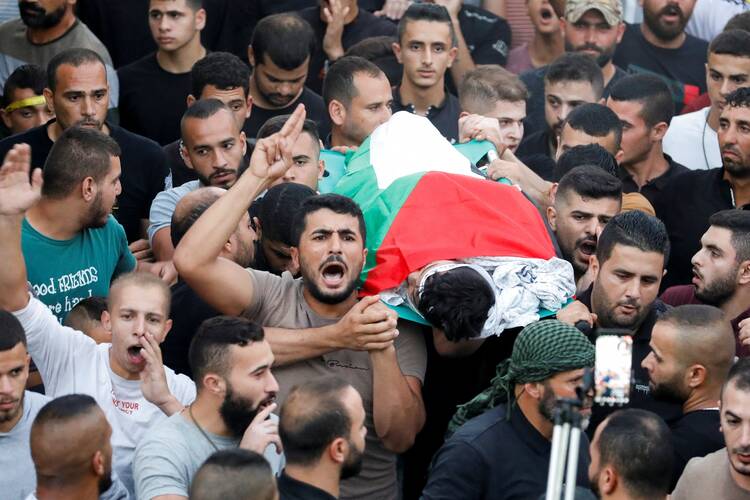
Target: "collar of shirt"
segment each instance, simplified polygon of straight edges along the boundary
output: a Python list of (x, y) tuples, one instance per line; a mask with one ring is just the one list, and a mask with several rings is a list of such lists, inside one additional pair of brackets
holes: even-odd
[[(396, 111), (405, 110), (415, 114), (415, 107), (412, 103), (404, 104), (400, 94), (400, 86), (393, 87), (393, 104), (394, 112)], [(442, 102), (438, 105), (428, 106), (426, 118), (431, 119), (444, 110), (450, 98), (448, 87), (444, 87), (445, 96)]]
[[(683, 168), (679, 168), (681, 165), (677, 163), (667, 154), (663, 154), (663, 155), (669, 166), (667, 171), (666, 171), (661, 175), (648, 181), (641, 188), (648, 186), (652, 186), (659, 191), (663, 190), (663, 189), (671, 178), (680, 173), (687, 170)], [(631, 174), (623, 167), (618, 167), (618, 175), (623, 183), (624, 191), (632, 187), (632, 191), (639, 191), (638, 187)]]
[(527, 419), (517, 404), (513, 404), (510, 414), (510, 424), (519, 437), (535, 454), (540, 455), (548, 454), (551, 449), (551, 441), (544, 437)]

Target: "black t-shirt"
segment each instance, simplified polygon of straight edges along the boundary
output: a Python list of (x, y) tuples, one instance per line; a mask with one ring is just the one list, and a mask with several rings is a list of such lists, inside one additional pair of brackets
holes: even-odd
[(299, 98), (284, 108), (280, 109), (264, 109), (254, 103), (252, 108), (250, 117), (246, 120), (243, 129), (248, 139), (255, 139), (258, 132), (268, 119), (281, 115), (291, 114), (299, 103), (305, 104), (306, 118), (315, 121), (318, 126), (318, 132), (320, 137), (325, 137), (328, 133), (330, 128), (328, 114), (321, 96), (305, 87)]
[(707, 60), (708, 42), (699, 39), (687, 34), (682, 46), (675, 49), (666, 49), (654, 46), (647, 41), (641, 31), (640, 24), (631, 24), (627, 27), (621, 42), (617, 47), (613, 61), (617, 65), (623, 68), (630, 73), (650, 73), (663, 77), (669, 85), (678, 110), (694, 98), (706, 91), (706, 81), (705, 64)]
[(662, 282), (662, 290), (675, 285), (692, 283), (692, 257), (700, 248), (700, 239), (709, 227), (709, 217), (719, 211), (733, 208), (731, 186), (723, 177), (725, 170), (721, 167), (707, 170), (692, 170), (676, 176), (667, 183), (654, 206), (657, 215), (665, 224), (669, 235), (671, 246), (670, 257), (667, 267), (667, 273)]
[(192, 377), (192, 371), (189, 364), (188, 355), (190, 344), (199, 326), (207, 319), (220, 315), (220, 312), (215, 310), (198, 296), (184, 281), (180, 280), (171, 289), (171, 308), (170, 317), (173, 323), (169, 333), (161, 345), (161, 349), (164, 365), (179, 373)]
[[(180, 152), (180, 148), (181, 140), (177, 140), (163, 147), (170, 174), (172, 178), (172, 187), (178, 187), (190, 181), (199, 179), (193, 169), (189, 168), (185, 163)], [(252, 144), (248, 141), (246, 152), (244, 156), (244, 161), (248, 164), (254, 148)]]
[[(529, 70), (521, 74), (520, 78), (526, 86), (529, 93), (527, 101), (526, 117), (524, 120), (524, 133), (526, 137), (531, 134), (547, 128), (544, 105), (545, 104), (544, 93), (544, 79), (548, 66), (544, 66), (539, 68)], [(628, 74), (624, 71), (615, 65), (615, 73), (605, 87), (603, 93), (604, 98), (608, 97), (612, 86)]]
[(676, 162), (668, 155), (664, 153), (664, 157), (669, 164), (668, 170), (660, 176), (651, 180), (639, 189), (632, 176), (621, 165), (618, 169), (618, 175), (622, 182), (624, 193), (639, 192), (654, 206), (655, 206), (661, 194), (665, 187), (671, 179), (680, 174), (688, 171), (688, 168)]
[[(146, 138), (132, 133), (108, 122), (111, 137), (119, 144), (122, 154), (120, 158), (122, 174), (120, 179), (122, 191), (118, 198), (112, 213), (124, 228), (129, 242), (139, 239), (142, 233), (142, 219), (148, 220), (151, 203), (156, 195), (165, 189), (165, 180), (169, 173), (164, 153), (159, 145)], [(29, 144), (32, 150), (32, 168), (43, 168), (44, 164), (53, 144), (48, 135), (47, 128), (54, 120), (46, 124), (23, 133), (15, 135), (0, 141), (0, 157), (4, 157), (14, 144), (24, 143)]]
[(545, 128), (531, 134), (524, 134), (524, 138), (517, 149), (515, 155), (519, 158), (535, 155), (543, 155), (550, 158), (550, 140), (551, 132), (546, 126)]
[(180, 121), (187, 107), (186, 100), (191, 91), (191, 72), (177, 74), (168, 72), (161, 68), (157, 62), (156, 53), (152, 53), (141, 59), (118, 70), (120, 85), (120, 98), (119, 105), (120, 125), (130, 131), (156, 141), (162, 146), (180, 138)]
[(718, 409), (704, 409), (690, 412), (685, 414), (670, 426), (675, 455), (675, 459), (670, 490), (674, 488), (685, 467), (690, 459), (696, 457), (701, 457), (725, 447), (724, 437), (720, 430), (720, 414)]
[(279, 493), (279, 500), (336, 500), (336, 498), (325, 491), (310, 484), (299, 481), (290, 477), (282, 472), (277, 481), (277, 485)]
[[(397, 26), (385, 17), (378, 17), (365, 10), (360, 9), (356, 18), (350, 23), (345, 25), (342, 36), (342, 46), (345, 51), (353, 45), (365, 39), (378, 36), (397, 36)], [(317, 49), (311, 56), (306, 86), (316, 92), (321, 93), (327, 62), (327, 56), (323, 48), (323, 41), (327, 24), (320, 19), (320, 7), (316, 6), (301, 10), (297, 13), (312, 26), (317, 42)]]
[[(512, 408), (508, 419), (506, 405), (502, 404), (463, 424), (446, 442), (435, 456), (427, 484), (422, 494), (423, 500), (442, 499), (459, 499), (463, 500), (484, 499), (502, 500), (507, 499), (537, 499), (545, 492), (552, 443), (542, 435), (530, 424), (517, 405)], [(579, 486), (588, 487), (589, 445), (586, 435), (581, 435), (576, 482)]]
[[(438, 106), (433, 106), (429, 107), (426, 117), (441, 133), (442, 135), (452, 143), (458, 142), (458, 121), (461, 110), (459, 102), (457, 98), (451, 94), (446, 89), (444, 101)], [(407, 111), (411, 113), (416, 112), (412, 103), (403, 103), (400, 93), (400, 87), (393, 87), (393, 96), (392, 111), (394, 114), (399, 111)]]

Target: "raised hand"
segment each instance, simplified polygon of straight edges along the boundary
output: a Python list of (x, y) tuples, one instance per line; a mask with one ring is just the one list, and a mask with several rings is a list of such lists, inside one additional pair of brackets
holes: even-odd
[(328, 6), (323, 9), (323, 18), (327, 25), (323, 41), (323, 49), (330, 60), (336, 60), (344, 55), (344, 51), (342, 43), (342, 37), (345, 24), (345, 20), (350, 11), (350, 7), (343, 5), (342, 0), (329, 0)]
[(23, 144), (17, 144), (7, 153), (0, 170), (0, 215), (22, 215), (41, 198), (42, 174), (40, 169), (35, 169), (30, 181), (31, 159), (31, 151), (30, 146)]
[(304, 106), (300, 103), (279, 132), (258, 141), (252, 154), (248, 171), (252, 175), (264, 180), (270, 184), (277, 179), (282, 177), (292, 164), (292, 149), (302, 129), (306, 114)]
[(269, 444), (274, 444), (278, 453), (282, 453), (282, 446), (278, 431), (278, 421), (272, 420), (268, 418), (271, 412), (277, 407), (277, 403), (272, 403), (259, 411), (246, 430), (240, 443), (239, 447), (245, 449), (253, 451), (262, 455)]
[(170, 415), (180, 410), (182, 406), (171, 393), (167, 382), (159, 344), (151, 333), (147, 332), (141, 337), (141, 354), (146, 361), (144, 369), (140, 372), (141, 390), (146, 400), (159, 407), (165, 414)]
[(380, 302), (378, 295), (363, 298), (348, 311), (338, 322), (342, 332), (339, 337), (341, 344), (341, 348), (362, 351), (380, 350), (392, 346), (395, 339), (398, 335), (397, 324), (398, 314)]
[(393, 20), (400, 20), (403, 15), (410, 5), (413, 3), (412, 0), (385, 0), (385, 1), (381, 10), (374, 12), (374, 15), (387, 17)]

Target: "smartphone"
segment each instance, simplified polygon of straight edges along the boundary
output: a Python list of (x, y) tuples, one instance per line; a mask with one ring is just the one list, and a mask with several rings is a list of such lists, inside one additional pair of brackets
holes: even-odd
[(631, 332), (618, 330), (599, 330), (596, 338), (595, 349), (595, 363), (594, 378), (595, 394), (594, 399), (595, 403), (600, 405), (621, 406), (629, 402), (632, 379), (632, 360), (633, 338)]

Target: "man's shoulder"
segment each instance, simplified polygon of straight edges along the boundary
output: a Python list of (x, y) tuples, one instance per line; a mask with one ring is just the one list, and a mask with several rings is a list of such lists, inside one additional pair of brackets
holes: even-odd
[(695, 298), (695, 287), (692, 285), (677, 285), (671, 287), (664, 291), (660, 298), (663, 302), (672, 306), (676, 306), (688, 304), (698, 304), (702, 303)]
[(129, 153), (138, 155), (153, 154), (164, 156), (164, 150), (156, 141), (129, 131), (122, 127), (107, 123), (108, 127), (110, 127), (111, 135), (123, 150), (123, 154)]
[(136, 77), (145, 73), (152, 73), (156, 65), (155, 53), (153, 52), (145, 56), (118, 69), (117, 72), (121, 82), (121, 86), (124, 87), (123, 82)]
[(696, 52), (700, 52), (701, 55), (705, 57), (709, 45), (708, 41), (699, 38), (685, 32), (686, 38), (681, 48), (683, 51)]
[(699, 109), (699, 110), (679, 115), (675, 115), (669, 123), (669, 130), (673, 130), (683, 132), (687, 129), (694, 129), (698, 131), (702, 131), (707, 119), (707, 114), (705, 109)]
[(715, 480), (717, 470), (729, 466), (726, 447), (701, 457), (692, 458), (688, 463), (683, 473), (682, 477), (687, 477), (694, 481), (699, 481), (708, 480), (712, 482)]
[(484, 448), (489, 444), (494, 443), (498, 437), (506, 438), (514, 434), (507, 416), (507, 405), (499, 405), (469, 420), (456, 430), (449, 440), (456, 442), (462, 442), (477, 448)]
[(20, 18), (14, 18), (16, 19), (11, 19), (0, 24), (0, 36), (4, 41), (8, 42), (8, 37), (17, 38), (23, 39), (25, 41), (27, 40), (25, 36), (26, 32), (26, 27)]
[(303, 89), (303, 91), (298, 100), (299, 103), (303, 103), (306, 107), (311, 106), (318, 108), (324, 108), (324, 102), (321, 96), (306, 86)]
[(33, 128), (21, 133), (15, 134), (0, 140), (0, 150), (4, 153), (11, 149), (16, 144), (24, 143), (29, 144), (33, 147), (35, 144), (39, 144), (45, 140), (51, 142), (47, 134), (47, 124), (43, 124), (43, 125)]
[(189, 193), (200, 188), (201, 184), (199, 180), (192, 180), (194, 181), (189, 181), (181, 185), (163, 191), (157, 194), (153, 203), (168, 202), (175, 204), (183, 197)]

